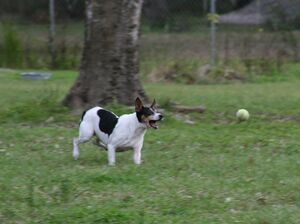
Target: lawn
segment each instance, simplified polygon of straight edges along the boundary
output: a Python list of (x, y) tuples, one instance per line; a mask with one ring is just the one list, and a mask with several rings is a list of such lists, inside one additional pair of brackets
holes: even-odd
[[(81, 154), (78, 162), (72, 159), (72, 138), (77, 135), (80, 115), (74, 115), (58, 104), (70, 87), (76, 76), (76, 72), (68, 71), (56, 71), (50, 81), (22, 81), (17, 71), (0, 71), (0, 166), (0, 223), (113, 223), (117, 224), (146, 223), (235, 223), (284, 224), (299, 223), (300, 217), (300, 111), (299, 107), (300, 97), (300, 64), (284, 69), (284, 81), (218, 85), (192, 85), (145, 83), (145, 89), (150, 97), (155, 97), (158, 103), (164, 108), (166, 117), (157, 131), (150, 130), (146, 133), (142, 156), (144, 164), (137, 166), (132, 163), (132, 152), (118, 153), (116, 167), (107, 166), (106, 152), (89, 143), (81, 145)], [(186, 105), (205, 105), (207, 109), (206, 113), (185, 115), (172, 113), (169, 106), (172, 101)], [(238, 123), (234, 117), (238, 108), (247, 108), (251, 116), (249, 121)], [(108, 105), (119, 115), (131, 110), (123, 106)]]

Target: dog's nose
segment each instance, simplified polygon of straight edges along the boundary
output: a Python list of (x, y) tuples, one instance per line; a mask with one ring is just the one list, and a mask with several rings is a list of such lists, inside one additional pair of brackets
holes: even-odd
[(164, 116), (160, 114), (159, 116), (159, 120), (162, 120)]

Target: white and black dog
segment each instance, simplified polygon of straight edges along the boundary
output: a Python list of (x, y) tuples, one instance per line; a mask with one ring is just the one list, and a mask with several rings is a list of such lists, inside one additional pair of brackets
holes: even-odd
[(107, 149), (108, 153), (108, 161), (109, 165), (115, 165), (115, 152), (119, 150), (121, 151), (125, 148), (132, 148), (134, 151), (133, 159), (135, 164), (141, 164), (141, 151), (143, 144), (144, 136), (146, 132), (147, 128), (157, 129), (158, 127), (156, 122), (162, 120), (163, 115), (157, 112), (155, 108), (155, 99), (150, 107), (144, 107), (142, 102), (138, 97), (135, 102), (135, 112), (130, 114), (125, 114), (119, 117), (115, 115), (115, 114), (100, 107), (95, 107), (88, 110), (83, 113), (79, 129), (79, 137), (73, 139), (73, 156), (76, 161), (79, 155), (79, 149), (78, 145), (91, 139), (95, 134), (98, 139), (98, 144)]

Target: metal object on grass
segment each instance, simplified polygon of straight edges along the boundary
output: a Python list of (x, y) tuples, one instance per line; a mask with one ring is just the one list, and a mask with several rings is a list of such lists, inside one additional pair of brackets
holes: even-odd
[(25, 72), (21, 73), (21, 78), (24, 80), (46, 80), (50, 79), (51, 75), (52, 75), (51, 73), (35, 72)]

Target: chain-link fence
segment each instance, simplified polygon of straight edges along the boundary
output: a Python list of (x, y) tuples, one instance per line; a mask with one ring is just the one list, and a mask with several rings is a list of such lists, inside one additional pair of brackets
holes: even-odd
[[(179, 73), (193, 73), (188, 78), (192, 83), (195, 70), (212, 61), (211, 54), (215, 52), (216, 64), (231, 67), (247, 73), (262, 73), (268, 70), (280, 70), (285, 62), (299, 61), (300, 43), (300, 0), (283, 1), (271, 0), (159, 0), (145, 0), (143, 10), (141, 44), (140, 42), (141, 71), (142, 75), (156, 78), (158, 72), (172, 76)], [(51, 64), (51, 52), (49, 48), (49, 0), (36, 1), (30, 0), (2, 0), (0, 4), (1, 14), (0, 53), (0, 67), (11, 67), (49, 68)], [(55, 56), (54, 68), (62, 69), (75, 69), (79, 67), (83, 42), (84, 26), (84, 2), (79, 0), (55, 1), (55, 34), (53, 43)], [(212, 41), (213, 27), (215, 26), (215, 45)], [(216, 13), (210, 11), (214, 1)]]
[[(150, 74), (151, 80), (172, 79), (177, 79), (193, 83), (200, 79), (208, 81), (206, 75), (213, 69), (205, 64), (219, 65), (214, 74), (222, 79), (230, 79), (243, 80), (254, 74), (273, 74), (281, 71), (285, 63), (299, 61), (300, 43), (300, 1), (294, 0), (286, 1), (264, 0), (240, 1), (220, 1), (215, 0), (203, 1), (192, 0), (180, 1), (169, 1), (153, 1), (144, 11), (145, 20), (144, 25), (149, 32), (144, 32), (141, 43), (142, 61), (147, 69), (145, 74)], [(153, 64), (157, 65), (153, 71)]]
[[(84, 1), (78, 0), (41, 0), (37, 1), (31, 0), (0, 0), (0, 67), (29, 68), (37, 68), (41, 69), (54, 67), (58, 69), (75, 69), (79, 67), (83, 42), (84, 26)], [(54, 2), (54, 10), (55, 28), (53, 31), (53, 49), (51, 48), (50, 15), (50, 2)], [(54, 62), (52, 62), (52, 51), (54, 51)]]

